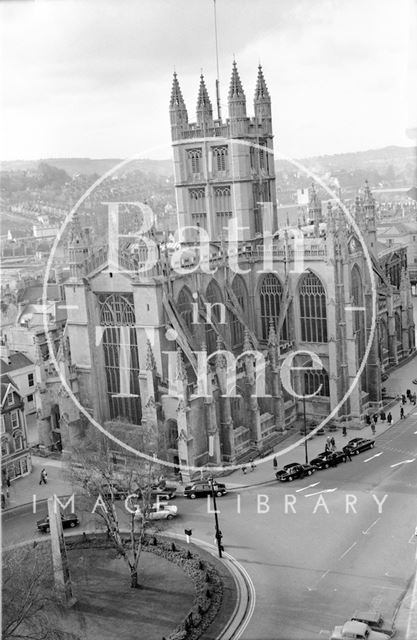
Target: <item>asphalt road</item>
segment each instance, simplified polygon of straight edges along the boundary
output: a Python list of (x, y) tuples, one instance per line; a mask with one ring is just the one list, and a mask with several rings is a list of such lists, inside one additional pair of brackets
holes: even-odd
[[(313, 476), (290, 483), (279, 483), (273, 480), (263, 485), (240, 490), (240, 509), (238, 492), (232, 492), (218, 501), (220, 523), (226, 550), (243, 564), (251, 577), (256, 589), (256, 607), (250, 623), (242, 636), (242, 640), (306, 640), (328, 636), (334, 625), (341, 623), (357, 609), (378, 608), (387, 618), (391, 618), (414, 572), (415, 537), (414, 532), (417, 522), (417, 412), (378, 437), (376, 447), (333, 469), (318, 471)], [(182, 533), (185, 528), (191, 528), (196, 537), (214, 542), (214, 516), (207, 512), (207, 500), (190, 501), (181, 497), (176, 500), (181, 516), (168, 525), (169, 529)], [(36, 531), (36, 522), (46, 511), (46, 505), (40, 505), (36, 515), (27, 506), (5, 515), (3, 526), (3, 542), (5, 546), (33, 537), (43, 536)], [(94, 516), (84, 515), (82, 527), (93, 528), (97, 525)], [(303, 458), (301, 452), (291, 458)]]

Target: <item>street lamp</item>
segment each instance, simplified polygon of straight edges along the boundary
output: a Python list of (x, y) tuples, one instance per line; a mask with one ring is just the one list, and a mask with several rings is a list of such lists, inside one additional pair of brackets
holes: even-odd
[(305, 459), (305, 463), (308, 464), (308, 456), (307, 435), (306, 414), (305, 393), (303, 393), (303, 411), (304, 431), (304, 439)]
[(214, 486), (214, 480), (211, 476), (208, 480), (211, 488), (211, 492), (213, 503), (214, 508), (215, 524), (215, 537), (217, 542), (219, 558), (222, 558), (222, 553), (223, 547), (221, 541), (223, 536), (219, 528), (218, 516), (217, 509), (216, 498)]

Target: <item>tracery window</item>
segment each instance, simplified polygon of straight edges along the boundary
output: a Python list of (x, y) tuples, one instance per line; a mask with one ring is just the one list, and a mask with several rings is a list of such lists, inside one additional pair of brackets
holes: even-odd
[(215, 209), (217, 216), (221, 216), (230, 217), (232, 214), (231, 191), (230, 186), (225, 186), (223, 187), (217, 187), (214, 189), (215, 205)]
[[(270, 325), (272, 324), (277, 331), (280, 315), (281, 300), (283, 291), (282, 286), (277, 276), (273, 274), (267, 274), (263, 277), (260, 289), (261, 330), (262, 337), (265, 341), (269, 338)], [(280, 337), (285, 340), (288, 339), (287, 317), (283, 324)]]
[(217, 333), (213, 325), (221, 322), (222, 318), (222, 315), (225, 316), (223, 298), (218, 284), (213, 280), (211, 280), (208, 286), (205, 294), (206, 300), (211, 306), (210, 308), (211, 322), (206, 324), (206, 339), (207, 353), (210, 354), (214, 352), (217, 348)]
[[(315, 394), (316, 396), (325, 397), (330, 397), (329, 384), (329, 379), (327, 371), (324, 369), (309, 369), (304, 372), (304, 394), (307, 395)], [(311, 361), (307, 366), (312, 366)]]
[(102, 343), (104, 358), (107, 394), (111, 419), (120, 418), (139, 425), (141, 421), (141, 411), (139, 381), (139, 364), (137, 340), (135, 325), (135, 317), (133, 293), (113, 294), (99, 294), (98, 298), (100, 313), (100, 325), (105, 327), (103, 332)]
[(185, 287), (183, 287), (180, 292), (178, 296), (177, 303), (177, 309), (179, 314), (187, 327), (192, 334), (193, 332), (193, 302), (191, 292)]
[[(229, 316), (231, 335), (231, 339), (232, 347), (235, 347), (243, 343), (244, 331), (244, 327), (238, 316), (230, 311)], [(232, 283), (232, 289), (242, 310), (244, 315), (246, 314), (247, 306), (247, 291), (245, 283), (243, 279), (240, 275), (236, 275)]]
[(326, 297), (325, 291), (319, 278), (310, 272), (303, 275), (301, 279), (299, 292), (301, 328), (301, 339), (306, 342), (317, 343), (327, 342), (327, 320)]
[(192, 149), (187, 151), (190, 169), (192, 174), (196, 174), (200, 173), (201, 169), (201, 165), (202, 151), (201, 149)]
[(205, 188), (200, 188), (196, 189), (189, 189), (190, 207), (191, 215), (195, 217), (202, 217), (207, 215), (206, 209)]
[(400, 313), (396, 312), (395, 313), (395, 329), (397, 342), (400, 346), (402, 342), (402, 335), (401, 320)]
[(218, 147), (214, 147), (212, 151), (213, 151), (213, 163), (215, 171), (219, 172), (226, 171), (228, 167), (228, 146), (220, 146)]

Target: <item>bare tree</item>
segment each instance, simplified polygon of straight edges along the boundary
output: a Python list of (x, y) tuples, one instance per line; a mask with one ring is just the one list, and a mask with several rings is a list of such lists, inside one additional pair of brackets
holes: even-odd
[(62, 609), (61, 602), (54, 587), (54, 579), (51, 559), (44, 549), (39, 547), (27, 549), (20, 547), (3, 553), (2, 618), (2, 639), (7, 640), (62, 640), (79, 638), (75, 634), (66, 632), (60, 628), (59, 621), (62, 617)]
[[(109, 439), (100, 434), (92, 437), (81, 446), (74, 448), (69, 465), (70, 475), (73, 484), (87, 501), (87, 506), (100, 516), (106, 527), (110, 541), (128, 567), (130, 574), (130, 587), (138, 588), (138, 564), (149, 524), (149, 513), (152, 506), (152, 488), (155, 483), (155, 477), (158, 472), (158, 465), (151, 461), (147, 461), (135, 456), (126, 455), (126, 451), (120, 448)], [(123, 436), (130, 435), (129, 445), (136, 439), (139, 427), (135, 426), (133, 432), (125, 431)], [(123, 534), (123, 529), (129, 530), (128, 539)], [(128, 522), (123, 527), (122, 519)]]

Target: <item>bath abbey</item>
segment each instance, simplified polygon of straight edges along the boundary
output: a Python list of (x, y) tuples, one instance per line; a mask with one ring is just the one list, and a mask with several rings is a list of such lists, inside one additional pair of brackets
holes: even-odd
[(106, 246), (93, 248), (77, 212), (69, 223), (68, 250), (70, 277), (64, 284), (68, 318), (57, 357), (67, 384), (59, 398), (63, 452), (94, 423), (115, 429), (119, 440), (136, 428), (149, 436), (154, 453), (178, 469), (239, 463), (269, 451), (289, 430), (304, 428), (361, 429), (367, 416), (383, 407), (383, 380), (387, 371), (415, 352), (415, 334), (406, 248), (379, 243), (376, 230), (376, 208), (370, 185), (365, 183), (355, 199), (344, 202), (312, 178), (306, 219), (293, 228), (279, 214), (275, 174), (271, 99), (261, 65), (257, 73), (252, 115), (247, 114), (246, 96), (235, 62), (228, 92), (228, 117), (214, 109), (202, 75), (198, 90), (196, 117), (191, 119), (175, 72), (169, 108), (178, 224), (169, 237), (153, 232), (151, 206), (145, 203), (109, 204), (109, 228)]

